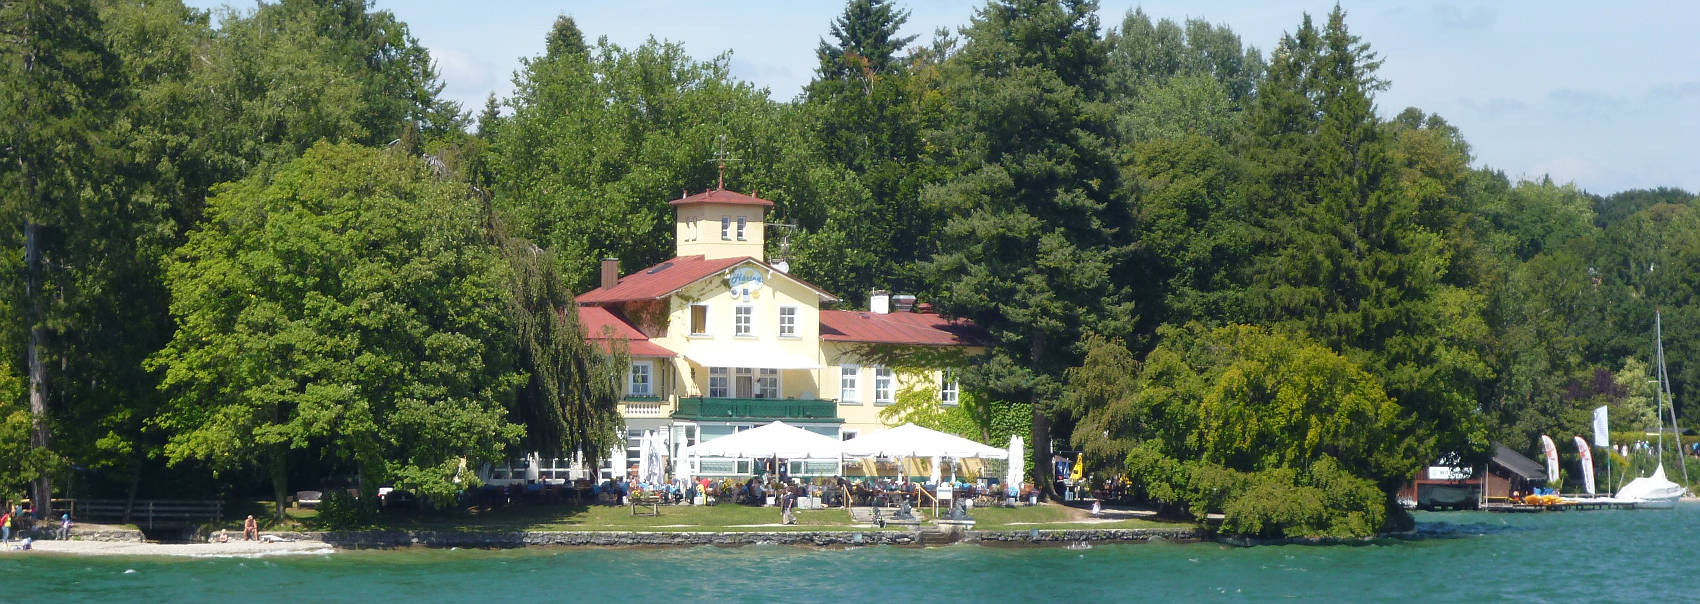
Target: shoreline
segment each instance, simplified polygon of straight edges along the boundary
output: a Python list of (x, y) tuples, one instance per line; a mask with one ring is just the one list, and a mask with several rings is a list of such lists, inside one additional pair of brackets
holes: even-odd
[(1206, 534), (1196, 528), (1046, 529), (1036, 528), (1021, 530), (966, 530), (956, 534), (914, 530), (730, 531), (385, 531), (277, 532), (265, 534), (290, 540), (280, 542), (233, 541), (226, 543), (164, 543), (127, 539), (34, 540), (31, 551), (5, 549), (0, 555), (39, 553), (60, 556), (261, 557), (287, 555), (326, 555), (342, 551), (400, 550), (419, 547), (435, 549), (621, 548), (777, 545), (840, 549), (880, 545), (916, 547), (964, 544), (995, 546), (1069, 546), (1104, 543), (1193, 543), (1207, 540)]

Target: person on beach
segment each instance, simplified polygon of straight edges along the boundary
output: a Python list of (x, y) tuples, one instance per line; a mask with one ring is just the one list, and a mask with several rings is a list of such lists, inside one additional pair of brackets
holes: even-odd
[(56, 534), (56, 538), (60, 540), (68, 540), (69, 534), (72, 524), (68, 514), (68, 513), (62, 515), (61, 524)]
[(8, 512), (0, 516), (0, 544), (9, 545), (12, 523), (13, 513)]
[(243, 527), (244, 533), (243, 540), (258, 540), (257, 522), (252, 515), (248, 515), (244, 522)]

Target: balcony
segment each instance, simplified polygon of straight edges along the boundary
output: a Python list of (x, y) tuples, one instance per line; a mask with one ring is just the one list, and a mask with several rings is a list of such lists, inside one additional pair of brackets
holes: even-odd
[(678, 419), (717, 421), (757, 420), (762, 421), (789, 420), (806, 420), (812, 422), (843, 422), (836, 414), (836, 405), (833, 401), (816, 399), (763, 399), (680, 397), (673, 418)]

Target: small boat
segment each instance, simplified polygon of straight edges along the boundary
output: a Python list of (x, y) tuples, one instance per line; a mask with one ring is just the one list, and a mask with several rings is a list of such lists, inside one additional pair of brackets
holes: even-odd
[(1635, 478), (1619, 490), (1615, 499), (1634, 501), (1637, 508), (1650, 509), (1671, 509), (1684, 493), (1685, 488), (1666, 479), (1662, 462), (1651, 476)]
[[(1658, 406), (1656, 414), (1660, 421), (1658, 446), (1655, 450), (1660, 462), (1651, 476), (1635, 478), (1619, 490), (1615, 499), (1635, 502), (1638, 509), (1674, 509), (1676, 502), (1688, 491), (1685, 486), (1674, 483), (1666, 478), (1663, 466), (1663, 434), (1666, 405), (1671, 403), (1668, 377), (1662, 344), (1662, 322), (1660, 314), (1655, 312), (1655, 355), (1657, 362)], [(1680, 449), (1680, 433), (1677, 429), (1675, 411), (1673, 405), (1670, 409), (1671, 429)], [(1679, 453), (1677, 463), (1684, 463)], [(1682, 467), (1686, 483), (1686, 467)]]

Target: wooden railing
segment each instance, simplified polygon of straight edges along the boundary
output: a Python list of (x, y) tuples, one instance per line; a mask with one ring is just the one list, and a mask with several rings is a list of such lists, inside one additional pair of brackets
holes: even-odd
[(133, 523), (145, 529), (188, 527), (221, 519), (223, 502), (202, 500), (137, 500), (132, 503), (125, 500), (97, 500), (55, 499), (50, 502), (50, 518), (62, 513), (68, 513), (77, 521), (95, 523)]
[(921, 503), (919, 497), (924, 496), (931, 501), (932, 512), (935, 519), (939, 518), (938, 511), (938, 499), (924, 488), (918, 486), (914, 489), (918, 496), (917, 504)]

